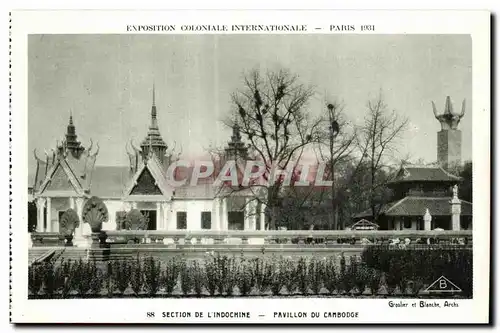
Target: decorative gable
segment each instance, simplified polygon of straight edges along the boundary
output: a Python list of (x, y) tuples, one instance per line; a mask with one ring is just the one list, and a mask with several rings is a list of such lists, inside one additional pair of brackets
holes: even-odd
[(54, 165), (47, 174), (46, 178), (40, 187), (40, 191), (39, 194), (44, 193), (49, 191), (53, 195), (66, 195), (70, 192), (74, 192), (77, 194), (82, 194), (83, 191), (81, 186), (70, 167), (65, 159), (60, 158)]
[(124, 192), (124, 199), (131, 195), (136, 198), (140, 196), (158, 196), (158, 199), (169, 200), (173, 194), (172, 188), (168, 186), (165, 176), (162, 171), (155, 154), (154, 153), (137, 171), (132, 179), (131, 179)]
[(45, 189), (45, 191), (76, 191), (75, 187), (72, 185), (71, 181), (66, 173), (60, 164), (56, 167), (56, 169), (47, 185)]
[(144, 168), (138, 178), (135, 185), (132, 190), (130, 194), (133, 195), (162, 195), (161, 191), (157, 185), (155, 179), (151, 173), (148, 168)]

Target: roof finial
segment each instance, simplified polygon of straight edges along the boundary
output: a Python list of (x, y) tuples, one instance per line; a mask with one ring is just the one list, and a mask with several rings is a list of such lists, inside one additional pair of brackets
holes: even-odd
[(73, 125), (72, 110), (73, 109), (70, 109), (70, 113), (69, 122), (70, 125)]
[(153, 86), (152, 101), (152, 105), (155, 106), (155, 84), (153, 81)]

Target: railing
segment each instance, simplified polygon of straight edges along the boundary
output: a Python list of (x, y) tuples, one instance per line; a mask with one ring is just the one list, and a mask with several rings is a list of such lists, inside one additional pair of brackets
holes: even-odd
[[(379, 245), (393, 245), (397, 246), (421, 244), (421, 245), (436, 244), (463, 245), (472, 245), (472, 230), (452, 231), (415, 231), (411, 230), (399, 231), (283, 231), (276, 230), (268, 231), (221, 231), (211, 230), (189, 231), (184, 230), (166, 231), (162, 230), (154, 231), (145, 230), (141, 231), (119, 230), (121, 231), (103, 231), (101, 236), (103, 241), (112, 244), (159, 244), (176, 246), (219, 245), (275, 245), (283, 247), (289, 246), (293, 247), (300, 246), (331, 246), (340, 245), (345, 246), (352, 245), (356, 246)], [(64, 239), (56, 233), (32, 233), (33, 246), (64, 246)]]
[(56, 232), (32, 232), (31, 234), (31, 238), (33, 247), (44, 246), (64, 246), (65, 242), (65, 238), (60, 234)]
[(238, 245), (257, 244), (308, 245), (323, 246), (339, 244), (348, 245), (390, 244), (394, 245), (425, 244), (445, 244), (472, 245), (472, 231), (468, 230), (460, 231), (273, 231), (216, 231), (212, 230), (202, 231), (185, 231), (181, 230), (171, 231), (106, 231), (107, 243), (151, 243), (178, 245), (192, 245), (217, 244)]

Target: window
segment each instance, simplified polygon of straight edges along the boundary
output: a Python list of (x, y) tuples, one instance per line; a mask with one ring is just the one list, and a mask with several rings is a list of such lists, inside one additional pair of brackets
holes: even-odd
[(463, 215), (460, 219), (460, 224), (461, 230), (468, 230), (469, 228), (469, 219), (467, 217), (463, 217)]
[(412, 228), (412, 222), (410, 218), (404, 218), (404, 227), (405, 229), (409, 229)]
[(180, 211), (178, 212), (177, 213), (177, 229), (179, 230), (183, 230), (187, 229), (187, 212)]
[(229, 212), (228, 213), (228, 229), (231, 230), (244, 230), (244, 212), (235, 211), (231, 211)]
[(212, 213), (209, 211), (205, 211), (201, 212), (201, 228), (204, 229), (211, 229), (211, 217)]
[(156, 230), (157, 228), (157, 214), (156, 210), (140, 210), (141, 214), (144, 216), (145, 220), (145, 230)]

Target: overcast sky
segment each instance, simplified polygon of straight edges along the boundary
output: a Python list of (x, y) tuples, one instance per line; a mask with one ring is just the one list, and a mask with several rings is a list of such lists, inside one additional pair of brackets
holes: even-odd
[(230, 93), (242, 86), (242, 73), (258, 67), (263, 70), (285, 68), (299, 75), (302, 82), (316, 87), (317, 94), (310, 104), (311, 112), (318, 112), (324, 105), (325, 98), (335, 98), (344, 102), (347, 117), (352, 123), (360, 122), (365, 115), (367, 100), (376, 96), (382, 89), (387, 105), (411, 121), (399, 153), (432, 162), (436, 160), (436, 133), (441, 128), (432, 111), (431, 100), (435, 101), (439, 111), (443, 112), (446, 95), (450, 95), (456, 109), (460, 108), (462, 100), (467, 98), (468, 108), (459, 128), (463, 131), (462, 154), (464, 161), (472, 156), (472, 109), (472, 69), (471, 40), (469, 36), (423, 35), (316, 35), (30, 35), (29, 40), (29, 150), (30, 171), (35, 166), (32, 150), (36, 147), (41, 155), (63, 139), (71, 109), (79, 138), (87, 147), (90, 138), (99, 141), (101, 148), (97, 161), (98, 165), (128, 165), (124, 144), (132, 138), (138, 146), (146, 134), (150, 120), (152, 86), (155, 81), (159, 126), (164, 139), (170, 146), (175, 141), (183, 147), (184, 155), (191, 158), (201, 155), (206, 147), (225, 143), (230, 133), (219, 121), (230, 111)]

